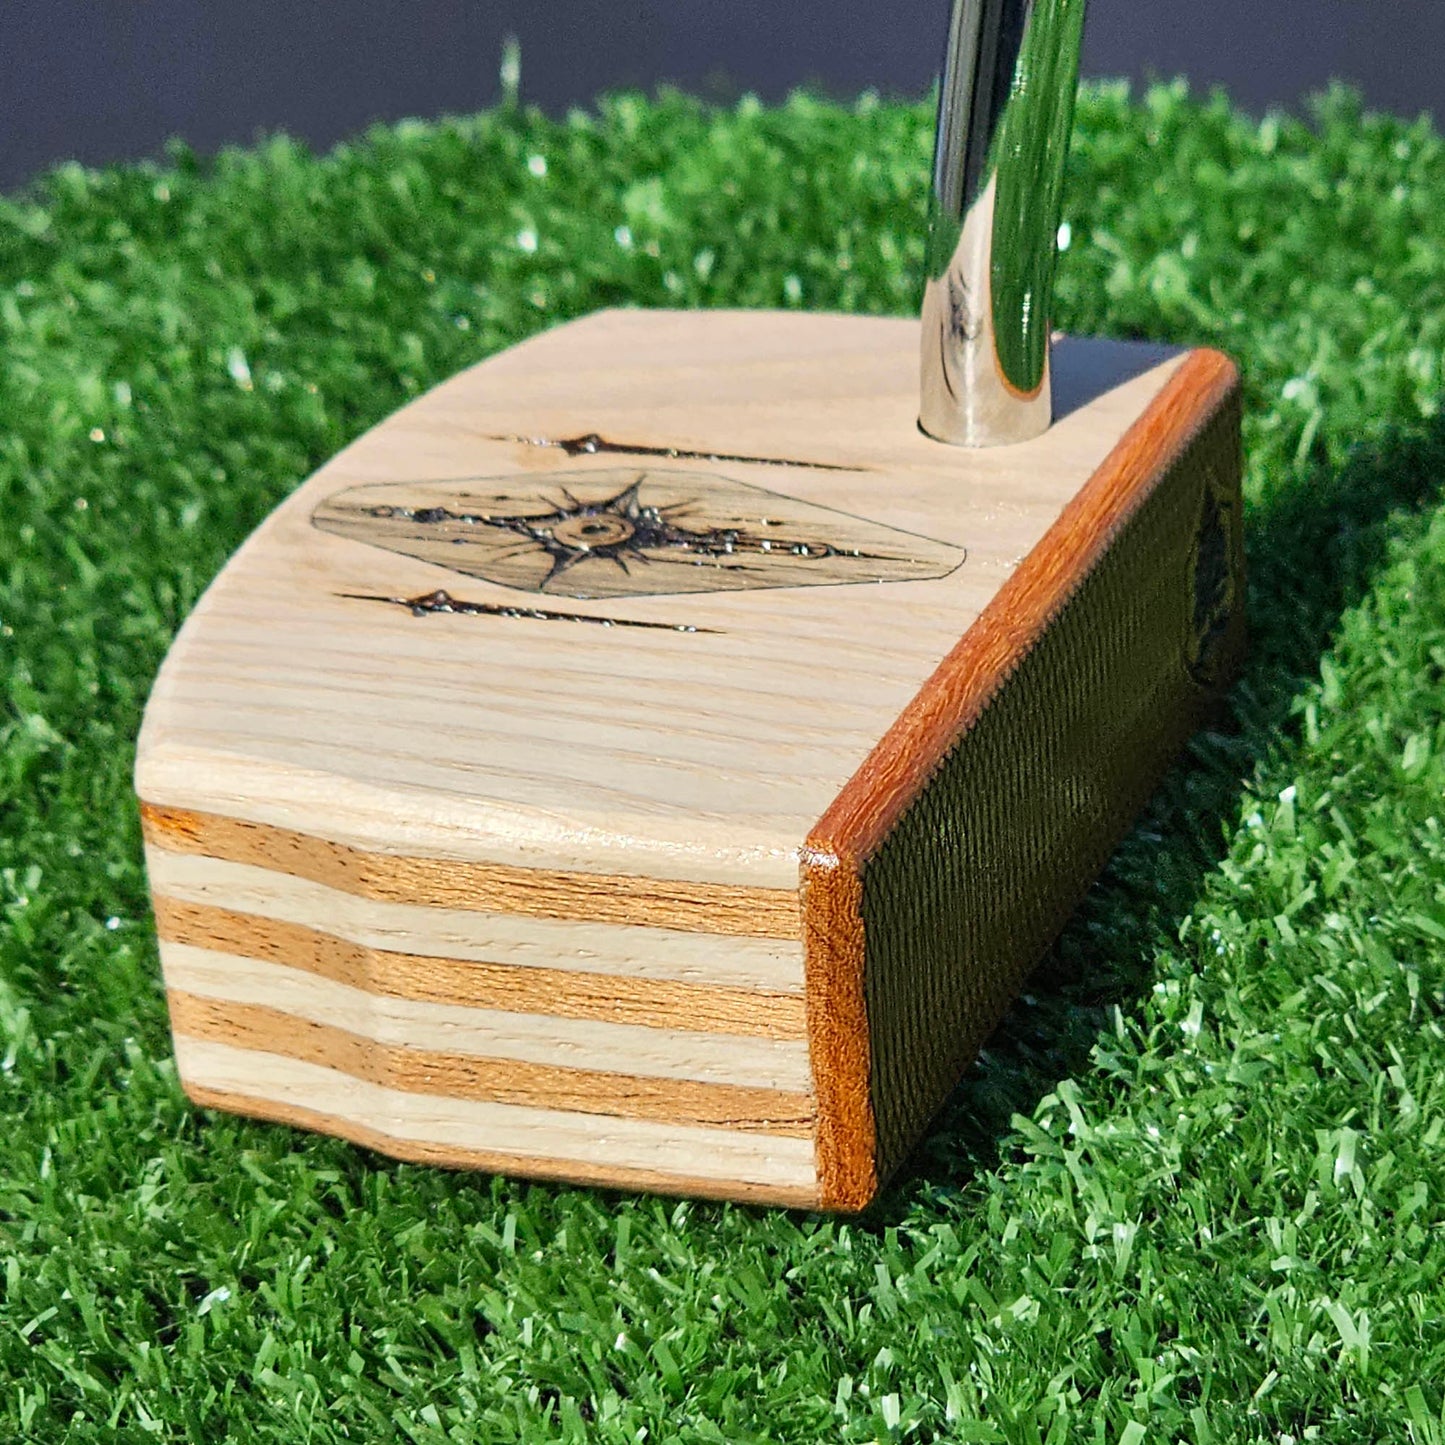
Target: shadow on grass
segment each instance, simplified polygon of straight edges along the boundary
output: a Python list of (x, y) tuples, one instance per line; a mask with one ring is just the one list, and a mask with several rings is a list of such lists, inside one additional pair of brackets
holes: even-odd
[(1445, 419), (1359, 449), (1336, 471), (1302, 472), (1246, 514), (1251, 650), (1220, 729), (1196, 737), (995, 1033), (895, 1182), (864, 1220), (876, 1224), (896, 1222), (921, 1191), (961, 1189), (976, 1172), (996, 1166), (1013, 1114), (1029, 1114), (1061, 1078), (1088, 1072), (1091, 1049), (1107, 1028), (1114, 1004), (1133, 1012), (1152, 983), (1154, 951), (1196, 904), (1206, 877), (1222, 857), (1248, 782), (1271, 755), (1288, 748), (1293, 737), (1292, 702), (1316, 674), (1344, 613), (1364, 598), (1409, 515), (1422, 513), (1439, 498), (1445, 477)]

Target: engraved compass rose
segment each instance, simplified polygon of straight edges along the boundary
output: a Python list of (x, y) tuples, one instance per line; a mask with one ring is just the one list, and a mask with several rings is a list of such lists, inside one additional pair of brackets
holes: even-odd
[[(410, 509), (379, 504), (374, 515), (429, 522), (448, 520), (485, 525), (513, 532), (525, 541), (520, 545), (539, 548), (552, 558), (552, 565), (540, 588), (545, 591), (558, 576), (586, 559), (606, 559), (630, 576), (632, 566), (649, 564), (650, 554), (659, 550), (680, 550), (701, 558), (720, 558), (742, 553), (769, 555), (774, 552), (801, 557), (837, 556), (840, 549), (827, 542), (751, 536), (737, 527), (687, 526), (685, 517), (697, 507), (695, 499), (664, 506), (642, 504), (638, 494), (647, 477), (645, 472), (616, 494), (595, 502), (582, 501), (564, 486), (559, 488), (563, 501), (553, 513), (544, 516), (516, 515), (466, 516), (442, 508)], [(854, 548), (849, 556), (865, 555)]]
[(349, 488), (320, 503), (312, 518), (317, 528), (520, 590), (584, 599), (846, 583), (913, 580), (946, 575), (964, 560), (962, 549), (711, 474), (636, 469), (441, 482), (387, 483)]

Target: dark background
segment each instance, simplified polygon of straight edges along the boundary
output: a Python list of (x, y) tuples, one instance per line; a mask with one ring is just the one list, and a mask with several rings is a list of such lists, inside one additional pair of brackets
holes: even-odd
[[(522, 43), (522, 99), (558, 113), (607, 89), (670, 83), (723, 100), (750, 89), (771, 100), (802, 84), (842, 97), (869, 89), (915, 97), (931, 85), (939, 61), (948, 0), (488, 0), (0, 0), (0, 188), (12, 188), (56, 161), (74, 157), (91, 164), (158, 154), (168, 136), (180, 135), (202, 153), (281, 128), (322, 148), (376, 120), (477, 110), (496, 99), (502, 38), (513, 33)], [(1084, 54), (1086, 76), (1188, 76), (1197, 89), (1221, 84), (1246, 109), (1301, 108), (1302, 97), (1337, 77), (1354, 84), (1372, 107), (1411, 116), (1425, 110), (1444, 120), (1445, 2), (1432, 0), (1091, 0)]]

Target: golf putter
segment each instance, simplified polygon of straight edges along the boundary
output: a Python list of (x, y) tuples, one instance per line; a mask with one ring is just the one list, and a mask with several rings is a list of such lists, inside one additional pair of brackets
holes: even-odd
[(845, 1211), (864, 1208), (904, 1160), (1236, 667), (1243, 645), (1239, 389), (1235, 367), (1219, 353), (1050, 336), (1050, 297), (1084, 0), (957, 0), (942, 87), (923, 320), (784, 312), (609, 310), (541, 334), (456, 376), (363, 435), (297, 490), (232, 558), (186, 622), (154, 686), (138, 748), (137, 787), (180, 1079), (196, 1104), (335, 1134), (401, 1159), (588, 1184)]

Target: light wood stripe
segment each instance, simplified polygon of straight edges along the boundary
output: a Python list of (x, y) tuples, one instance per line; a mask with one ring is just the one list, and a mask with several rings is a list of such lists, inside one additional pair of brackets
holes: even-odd
[(174, 900), (304, 926), (323, 921), (327, 932), (364, 948), (499, 965), (522, 970), (553, 969), (570, 974), (585, 973), (802, 998), (802, 947), (784, 940), (733, 936), (721, 949), (713, 936), (619, 924), (586, 924), (374, 900), (327, 887), (287, 873), (148, 847), (145, 856), (154, 894)]
[[(746, 634), (726, 653), (730, 662), (765, 661), (803, 674), (816, 673), (821, 685), (835, 684), (827, 704), (839, 723), (841, 737), (853, 721), (852, 735), (865, 750), (875, 740), (868, 731), (870, 708), (839, 677), (876, 661), (881, 650), (840, 635), (835, 625), (801, 618), (796, 635)], [(248, 595), (239, 607), (213, 607), (208, 613), (206, 639), (197, 656), (207, 664), (207, 697), (222, 679), (265, 688), (305, 677), (257, 628), (286, 629), (288, 638), (297, 636), (295, 612), (287, 609), (284, 590), (275, 596)], [(624, 738), (635, 732), (654, 738), (658, 705), (682, 706), (690, 685), (674, 680), (675, 697), (658, 697), (658, 689), (668, 684), (654, 675), (639, 680), (611, 670), (604, 679), (582, 657), (557, 659), (553, 669), (559, 686), (584, 685), (599, 705), (599, 726)], [(721, 746), (737, 738), (739, 721), (775, 728), (780, 742), (803, 747), (816, 740), (817, 728), (806, 717), (782, 715), (767, 694), (742, 693), (725, 714), (693, 708), (688, 731), (706, 746)], [(323, 642), (337, 670), (313, 682), (363, 708), (370, 702), (369, 684), (352, 676), (374, 662), (374, 638), (329, 632)], [(487, 719), (508, 729), (500, 737), (532, 727), (531, 735), (565, 743), (569, 739), (548, 737), (549, 715), (539, 713), (520, 664), (512, 686), (504, 680), (488, 696)], [(468, 684), (469, 663), (448, 660), (441, 650), (428, 657), (425, 676), (418, 680), (418, 702), (454, 706), (456, 691)], [(911, 630), (900, 643), (923, 656), (945, 635), (945, 647), (957, 638), (957, 610), (939, 606), (918, 609), (920, 634)], [(472, 717), (451, 717), (462, 738), (475, 745), (500, 735), (483, 731)], [(839, 667), (809, 661), (818, 655), (809, 648), (836, 648)], [(720, 633), (709, 641), (710, 650), (721, 654), (728, 636)], [(714, 753), (707, 761), (722, 767), (728, 758)], [(617, 661), (624, 666), (632, 654), (621, 650)]]
[[(713, 743), (694, 737), (696, 756), (678, 760), (642, 750), (656, 735), (618, 739), (618, 730), (605, 715), (596, 721), (597, 747), (605, 747), (616, 772), (598, 774), (591, 754), (571, 748), (544, 716), (529, 728), (521, 717), (509, 728), (489, 700), (487, 712), (458, 720), (455, 702), (408, 698), (408, 712), (374, 718), (363, 736), (344, 744), (348, 724), (367, 703), (365, 678), (353, 679), (350, 692), (335, 685), (333, 673), (318, 676), (274, 662), (250, 675), (227, 655), (225, 678), (197, 686), (188, 697), (189, 712), (176, 711), (195, 741), (219, 747), (284, 748), (295, 739), (287, 723), (303, 706), (317, 733), (329, 737), (338, 772), (350, 766), (370, 772), (391, 759), (409, 779), (419, 778), (449, 755), (490, 756), (528, 743), (555, 743), (547, 772), (554, 781), (574, 788), (593, 807), (613, 816), (625, 816), (650, 800), (633, 789), (606, 786), (602, 778), (646, 775), (660, 793), (678, 795), (695, 788), (699, 766), (735, 776), (746, 771), (750, 784), (771, 800), (779, 793), (810, 793), (830, 780), (829, 749), (797, 741), (769, 769), (758, 759), (759, 750), (745, 739)], [(855, 660), (840, 655), (823, 675), (835, 680), (851, 668), (876, 664), (881, 647)], [(858, 737), (858, 748), (866, 751), (869, 739)], [(790, 674), (806, 670), (796, 663), (789, 667)], [(796, 656), (806, 656), (801, 638)]]
[(485, 1058), (381, 1043), (341, 1028), (298, 1017), (275, 1008), (229, 1002), (173, 991), (167, 993), (174, 1033), (260, 1053), (277, 1054), (332, 1069), (391, 1090), (478, 1102), (488, 1102), (811, 1139), (814, 1120), (809, 1096), (757, 1088), (649, 1078)]
[(577, 1019), (798, 1042), (806, 1041), (804, 1006), (801, 997), (604, 975), (580, 974), (538, 967), (523, 968), (371, 949), (305, 927), (157, 896), (152, 902), (159, 935), (165, 941), (264, 960), (303, 970), (362, 991), (415, 1001)]
[(390, 1154), (417, 1161), (624, 1187), (649, 1188), (805, 1205), (817, 1199), (811, 1140), (403, 1093), (320, 1066), (274, 1054), (262, 1054), (180, 1035), (175, 1042), (181, 1081), (189, 1096), (199, 1103), (331, 1132)]
[(283, 871), (361, 896), (416, 904), (589, 922), (652, 925), (697, 933), (793, 939), (802, 938), (799, 898), (795, 892), (707, 882), (684, 882), (640, 876), (589, 874), (497, 864), (372, 853), (289, 829), (142, 802), (141, 811), (145, 840), (158, 849), (203, 855)]
[(820, 1200), (816, 1186), (768, 1185), (739, 1180), (731, 1181), (617, 1165), (584, 1163), (545, 1155), (533, 1155), (433, 1144), (387, 1134), (351, 1119), (295, 1104), (284, 1103), (239, 1091), (214, 1089), (182, 1080), (186, 1096), (198, 1106), (335, 1137), (401, 1161), (428, 1166), (508, 1175), (591, 1188), (607, 1188), (668, 1196), (732, 1201), (799, 1209), (816, 1209)]
[(425, 1048), (489, 1058), (638, 1076), (811, 1093), (812, 1084), (806, 1044), (420, 1002), (364, 992), (300, 970), (265, 961), (162, 941), (161, 958), (167, 988), (219, 1001), (279, 1008), (299, 1018), (344, 1029), (381, 1044)]

